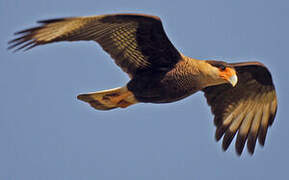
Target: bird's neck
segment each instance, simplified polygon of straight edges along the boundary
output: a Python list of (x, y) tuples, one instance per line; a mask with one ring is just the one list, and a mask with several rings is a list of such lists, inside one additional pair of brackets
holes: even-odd
[(184, 60), (188, 62), (185, 63), (188, 63), (190, 68), (189, 69), (191, 74), (196, 77), (198, 82), (201, 83), (198, 85), (202, 88), (204, 88), (206, 87), (221, 84), (225, 82), (221, 81), (218, 75), (218, 69), (214, 68), (208, 63), (204, 60), (200, 60), (188, 57), (185, 57)]

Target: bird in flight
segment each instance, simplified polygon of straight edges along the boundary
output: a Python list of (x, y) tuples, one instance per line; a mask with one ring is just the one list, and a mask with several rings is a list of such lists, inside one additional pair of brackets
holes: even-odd
[(85, 94), (77, 95), (78, 99), (88, 103), (94, 108), (100, 110), (110, 110), (116, 108), (124, 108), (139, 103), (168, 103), (180, 100), (199, 91), (203, 91), (214, 116), (214, 123), (216, 127), (215, 137), (217, 141), (223, 137), (222, 149), (226, 151), (236, 134), (237, 134), (235, 146), (237, 154), (241, 155), (246, 142), (249, 153), (253, 155), (257, 139), (262, 146), (264, 145), (268, 127), (273, 124), (277, 108), (277, 100), (274, 86), (270, 72), (263, 64), (258, 62), (228, 63), (222, 61), (208, 60), (199, 60), (185, 56), (177, 50), (168, 38), (165, 32), (159, 17), (141, 14), (110, 14), (93, 16), (55, 19), (39, 21), (40, 26), (15, 33), (19, 37), (9, 42), (9, 49), (14, 48), (18, 50), (22, 49), (27, 50), (39, 45), (63, 41), (87, 41), (92, 40), (97, 42), (112, 58), (121, 69), (129, 75), (130, 81), (122, 87)]

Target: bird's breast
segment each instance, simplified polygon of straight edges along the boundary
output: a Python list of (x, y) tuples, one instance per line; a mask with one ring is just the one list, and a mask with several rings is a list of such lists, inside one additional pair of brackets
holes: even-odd
[(138, 101), (142, 102), (159, 103), (167, 103), (177, 101), (186, 97), (200, 90), (200, 86), (194, 75), (188, 71), (184, 69), (179, 68), (175, 68), (170, 71), (162, 73), (151, 73), (143, 74), (132, 79), (127, 85), (129, 90), (132, 91)]

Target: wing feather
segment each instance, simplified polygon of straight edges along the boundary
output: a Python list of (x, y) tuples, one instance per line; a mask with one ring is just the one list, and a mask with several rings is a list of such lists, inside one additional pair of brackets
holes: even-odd
[(107, 52), (124, 71), (131, 75), (133, 75), (143, 70), (158, 71), (170, 70), (181, 58), (180, 54), (169, 40), (158, 17), (139, 14), (112, 14), (108, 15), (66, 18), (37, 21), (42, 24), (38, 27), (27, 29), (14, 34), (21, 36), (9, 42), (10, 46), (7, 48), (11, 49), (17, 47), (16, 51), (22, 49), (27, 50), (39, 45), (62, 41), (68, 41), (93, 40), (99, 43), (102, 48)]
[(246, 116), (243, 121), (239, 130), (238, 135), (236, 140), (235, 149), (236, 147), (237, 154), (241, 154), (243, 150), (245, 143), (247, 139), (248, 135), (252, 122), (254, 115), (254, 111), (249, 111), (246, 115)]
[(231, 87), (230, 85), (226, 84), (208, 87), (203, 90), (213, 113), (215, 115), (214, 122), (217, 127), (215, 136), (217, 141), (223, 137), (223, 149), (227, 150), (236, 133), (238, 133), (235, 145), (236, 151), (240, 156), (247, 141), (247, 147), (250, 154), (254, 153), (256, 141), (258, 140), (261, 145), (264, 145), (268, 128), (272, 124), (276, 114), (277, 108), (277, 99), (275, 90), (271, 75), (267, 68), (262, 64), (258, 62), (250, 62), (248, 63), (241, 63), (229, 64), (236, 69), (238, 78), (239, 79), (236, 87)]
[(259, 129), (262, 117), (262, 110), (260, 109), (258, 109), (254, 117), (251, 128), (250, 129), (248, 140), (247, 142), (247, 146), (249, 153), (253, 154), (255, 149), (256, 142)]

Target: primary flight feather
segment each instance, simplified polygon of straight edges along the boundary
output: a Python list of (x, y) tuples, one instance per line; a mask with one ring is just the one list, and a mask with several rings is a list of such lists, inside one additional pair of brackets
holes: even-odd
[(264, 145), (268, 127), (273, 124), (277, 108), (277, 100), (274, 86), (270, 72), (264, 65), (258, 62), (234, 63), (227, 63), (222, 61), (204, 60), (198, 60), (185, 56), (178, 51), (170, 41), (164, 31), (160, 18), (141, 14), (110, 14), (107, 15), (67, 18), (39, 21), (40, 26), (18, 32), (19, 37), (9, 42), (9, 49), (15, 48), (27, 50), (39, 45), (62, 41), (94, 40), (114, 59), (116, 64), (132, 78), (125, 86), (118, 88), (78, 95), (78, 99), (86, 102), (96, 109), (103, 110), (108, 110), (120, 107), (124, 108), (137, 103), (167, 103), (180, 100), (198, 91), (203, 91), (215, 117), (214, 121), (217, 128), (215, 136), (217, 141), (223, 137), (223, 149), (227, 150), (236, 133), (236, 151), (240, 156), (246, 142), (249, 153), (253, 154), (257, 138), (261, 145)]

